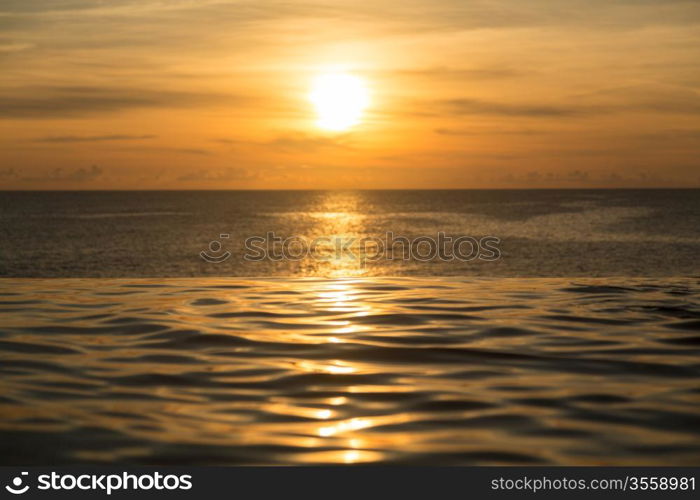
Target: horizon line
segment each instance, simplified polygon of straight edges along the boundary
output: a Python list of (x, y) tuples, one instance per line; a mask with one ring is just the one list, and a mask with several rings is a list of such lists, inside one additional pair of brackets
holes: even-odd
[(170, 189), (166, 188), (144, 189), (140, 188), (92, 189), (0, 189), (1, 193), (22, 192), (272, 192), (343, 191), (476, 191), (601, 191), (644, 190), (676, 190), (681, 191), (700, 190), (700, 186), (686, 187), (671, 187), (642, 186), (638, 187), (500, 187), (484, 188), (480, 187), (464, 188), (283, 188), (174, 188)]

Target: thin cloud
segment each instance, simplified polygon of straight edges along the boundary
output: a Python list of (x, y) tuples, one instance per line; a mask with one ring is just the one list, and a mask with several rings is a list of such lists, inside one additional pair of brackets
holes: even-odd
[(466, 115), (485, 115), (509, 117), (548, 118), (561, 118), (602, 115), (625, 112), (648, 113), (683, 114), (695, 115), (700, 113), (700, 94), (690, 89), (644, 86), (615, 89), (607, 89), (585, 95), (576, 96), (570, 100), (579, 103), (575, 105), (554, 104), (535, 102), (522, 102), (516, 103), (491, 101), (469, 98), (448, 99), (435, 101), (431, 105), (423, 104), (422, 109), (430, 109), (436, 114), (457, 116)]
[(476, 99), (462, 98), (464, 99), (451, 99), (438, 101), (435, 106), (437, 111), (442, 111), (448, 114), (459, 115), (470, 115), (468, 114), (483, 115), (513, 116), (534, 117), (566, 117), (578, 115), (588, 111), (582, 108), (570, 107), (559, 105), (540, 104), (536, 103), (509, 103), (488, 101)]
[(501, 68), (497, 67), (456, 68), (452, 67), (429, 67), (431, 68), (407, 69), (396, 69), (388, 72), (389, 74), (397, 76), (428, 78), (432, 80), (437, 79), (455, 79), (459, 80), (467, 78), (471, 80), (507, 79), (522, 76), (530, 72), (522, 70), (518, 70), (508, 67)]
[(167, 153), (171, 153), (188, 155), (207, 156), (215, 155), (215, 152), (207, 149), (192, 147), (193, 148), (163, 147), (148, 147), (134, 146), (132, 147), (118, 147), (110, 148), (110, 151), (119, 152), (134, 152), (147, 154), (150, 153), (154, 154)]
[(646, 111), (660, 113), (683, 114), (700, 114), (700, 94), (693, 88), (669, 85), (655, 85), (646, 84), (632, 86), (603, 89), (582, 98), (616, 103), (619, 108), (632, 111)]
[(465, 129), (437, 128), (433, 130), (437, 135), (454, 136), (473, 136), (496, 135), (536, 135), (546, 133), (542, 130), (522, 129), (473, 129), (475, 130)]
[(14, 53), (33, 48), (34, 46), (33, 44), (25, 43), (3, 43), (0, 39), (0, 55)]
[(295, 152), (299, 151), (304, 152), (312, 151), (320, 149), (333, 148), (350, 149), (350, 146), (346, 143), (346, 139), (343, 137), (336, 138), (316, 136), (304, 134), (293, 134), (278, 137), (271, 141), (264, 143), (267, 147), (285, 152)]
[(16, 178), (19, 176), (15, 168), (7, 168), (3, 169), (0, 169), (0, 178), (12, 178), (10, 179)]
[(66, 181), (80, 183), (91, 181), (99, 178), (103, 176), (104, 172), (102, 168), (96, 165), (93, 165), (89, 168), (82, 167), (68, 171), (66, 171), (61, 168), (56, 168), (44, 175), (39, 175), (31, 177), (25, 177), (21, 179), (24, 181), (38, 182), (53, 181)]
[(225, 168), (216, 170), (206, 169), (194, 170), (180, 176), (176, 180), (187, 182), (213, 182), (236, 181), (249, 180), (259, 178), (260, 174), (249, 169), (241, 168)]
[(17, 89), (0, 95), (0, 118), (46, 118), (67, 117), (116, 112), (136, 108), (160, 108), (187, 107), (238, 100), (236, 97), (216, 94), (132, 88), (115, 88), (92, 86), (60, 86), (58, 87), (37, 87)]
[(238, 146), (238, 145), (263, 147), (267, 150), (282, 152), (305, 152), (316, 151), (322, 149), (353, 149), (348, 141), (348, 134), (342, 135), (338, 137), (327, 137), (301, 133), (291, 133), (278, 136), (273, 139), (264, 141), (249, 141), (226, 138), (218, 138), (213, 140), (218, 143), (233, 146)]
[(133, 141), (154, 139), (159, 136), (153, 135), (138, 135), (116, 134), (111, 135), (85, 136), (52, 136), (37, 138), (32, 142), (47, 143), (67, 143), (90, 142), (128, 141)]

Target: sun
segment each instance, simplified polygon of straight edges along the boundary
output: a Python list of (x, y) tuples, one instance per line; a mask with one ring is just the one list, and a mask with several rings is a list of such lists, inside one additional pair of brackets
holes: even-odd
[(362, 78), (346, 73), (337, 72), (318, 75), (313, 82), (309, 98), (317, 113), (317, 125), (321, 128), (332, 131), (341, 131), (346, 130), (360, 122), (364, 111), (369, 103), (369, 94), (365, 82)]

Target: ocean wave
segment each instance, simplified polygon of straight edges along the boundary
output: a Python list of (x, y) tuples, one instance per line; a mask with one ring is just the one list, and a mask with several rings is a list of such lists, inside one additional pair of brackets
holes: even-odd
[(147, 464), (315, 464), (340, 463), (435, 464), (697, 464), (700, 453), (700, 342), (697, 334), (700, 315), (700, 284), (697, 279), (369, 279), (224, 279), (110, 280), (106, 279), (2, 280), (0, 351), (0, 453), (4, 463), (53, 464), (81, 462)]

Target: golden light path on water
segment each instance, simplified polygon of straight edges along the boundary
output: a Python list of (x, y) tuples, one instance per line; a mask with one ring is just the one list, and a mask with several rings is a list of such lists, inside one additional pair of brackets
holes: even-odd
[[(674, 463), (692, 463), (700, 444), (697, 432), (697, 352), (685, 345), (685, 322), (645, 312), (643, 306), (671, 312), (681, 290), (686, 302), (698, 285), (690, 279), (661, 284), (652, 280), (627, 280), (621, 293), (611, 280), (513, 279), (401, 279), (395, 278), (199, 279), (131, 279), (15, 280), (12, 297), (0, 306), (6, 309), (0, 387), (0, 438), (22, 448), (24, 433), (39, 434), (61, 461), (284, 464), (355, 463), (572, 463), (583, 464), (656, 463), (667, 458), (639, 449), (638, 442), (655, 449), (673, 449)], [(611, 319), (610, 309), (633, 307)], [(637, 334), (643, 324), (646, 335)]]

